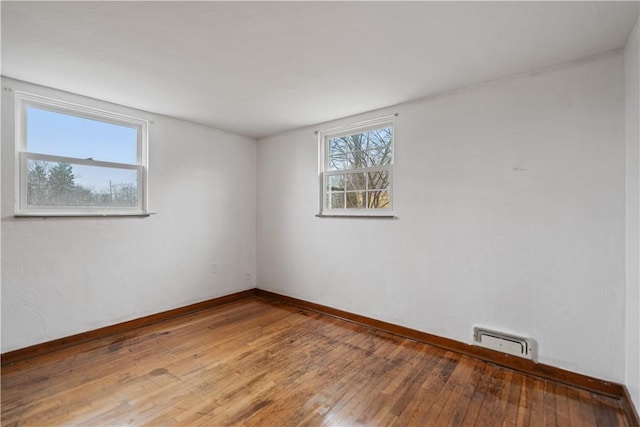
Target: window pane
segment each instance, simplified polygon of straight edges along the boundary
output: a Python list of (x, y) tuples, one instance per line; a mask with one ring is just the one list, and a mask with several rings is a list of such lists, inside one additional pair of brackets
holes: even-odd
[(355, 151), (351, 153), (347, 158), (349, 162), (349, 169), (355, 169), (369, 166), (368, 165), (368, 153), (365, 151)]
[(370, 209), (383, 208), (388, 208), (390, 205), (390, 195), (389, 191), (369, 191), (368, 194), (368, 206)]
[(344, 192), (339, 192), (337, 193), (333, 192), (335, 193), (330, 193), (330, 204), (329, 208), (332, 209), (340, 209), (344, 208)]
[(367, 166), (368, 159), (368, 153), (361, 151), (357, 151), (353, 152), (349, 152), (342, 154), (336, 154), (329, 157), (329, 170), (336, 170), (355, 169), (365, 167)]
[(346, 206), (349, 210), (349, 208), (362, 208), (366, 206), (366, 192), (346, 192)]
[(27, 107), (27, 151), (37, 153), (84, 159), (91, 158), (95, 160), (133, 164), (137, 164), (137, 128), (114, 124), (56, 112), (49, 111), (33, 107)]
[(392, 134), (391, 127), (384, 128), (328, 139), (329, 161), (331, 170), (354, 169), (364, 167), (387, 165), (391, 164), (391, 156)]
[(378, 172), (372, 172), (368, 173), (368, 190), (377, 189), (388, 189), (390, 180), (389, 179), (390, 176), (388, 171), (382, 171)]
[(367, 157), (368, 166), (383, 166), (391, 164), (391, 149), (375, 149), (368, 152)]
[(138, 207), (138, 170), (100, 167), (27, 159), (28, 170), (27, 177), (27, 206), (32, 207), (66, 206), (75, 207)]
[(391, 147), (392, 136), (391, 127), (387, 127), (379, 129), (370, 131), (369, 136), (370, 149), (387, 149)]
[(365, 173), (352, 173), (345, 175), (346, 189), (347, 191), (358, 190), (366, 190), (366, 178)]
[(345, 189), (344, 175), (328, 175), (327, 178), (327, 191), (344, 191)]
[(348, 144), (348, 139), (345, 137), (338, 138), (329, 138), (329, 155), (339, 154), (344, 153), (351, 151)]
[(341, 170), (348, 169), (349, 167), (349, 162), (347, 159), (346, 155), (334, 155), (329, 157), (329, 169), (332, 170)]
[(349, 135), (348, 138), (350, 149), (352, 152), (359, 151), (367, 151), (368, 141), (366, 133), (354, 133), (356, 134)]

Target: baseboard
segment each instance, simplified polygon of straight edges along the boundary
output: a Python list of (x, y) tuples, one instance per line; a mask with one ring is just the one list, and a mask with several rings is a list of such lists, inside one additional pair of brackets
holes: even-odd
[(628, 420), (632, 421), (631, 425), (640, 427), (640, 417), (632, 400), (628, 390), (626, 386), (623, 386), (623, 395), (624, 407)]
[(256, 289), (256, 296), (293, 305), (367, 326), (387, 332), (422, 342), (512, 369), (528, 374), (617, 398), (624, 399), (626, 389), (623, 385), (599, 379), (547, 365), (534, 362), (530, 360), (508, 355), (492, 350), (472, 345), (409, 328), (322, 305), (283, 295), (260, 289)]
[(255, 295), (256, 289), (251, 289), (207, 300), (181, 307), (147, 316), (89, 331), (57, 339), (4, 353), (1, 356), (1, 365), (4, 366), (32, 357), (48, 353), (92, 340), (98, 339), (150, 325), (191, 313), (247, 298)]

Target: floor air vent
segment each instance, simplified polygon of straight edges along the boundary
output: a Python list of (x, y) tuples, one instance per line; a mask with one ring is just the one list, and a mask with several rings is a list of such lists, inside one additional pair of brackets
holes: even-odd
[(493, 331), (478, 327), (474, 327), (474, 344), (483, 347), (504, 353), (529, 359), (535, 360), (535, 342), (531, 339), (516, 336), (499, 332)]

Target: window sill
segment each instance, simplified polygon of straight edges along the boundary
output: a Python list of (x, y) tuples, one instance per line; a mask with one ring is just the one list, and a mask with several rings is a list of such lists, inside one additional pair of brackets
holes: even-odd
[(114, 218), (137, 217), (148, 217), (155, 214), (155, 212), (148, 212), (144, 213), (29, 213), (15, 214), (13, 218), (39, 218), (43, 219), (52, 218)]
[(315, 216), (319, 218), (343, 218), (366, 219), (400, 219), (396, 216), (391, 214), (389, 215), (372, 215), (360, 214), (356, 215), (344, 214), (316, 214)]

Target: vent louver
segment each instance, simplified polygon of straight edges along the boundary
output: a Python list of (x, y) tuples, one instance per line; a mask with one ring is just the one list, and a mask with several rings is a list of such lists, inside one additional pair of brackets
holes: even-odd
[(535, 352), (536, 348), (535, 341), (529, 338), (526, 338), (478, 327), (474, 327), (474, 344), (483, 347), (504, 353), (529, 359), (535, 361)]

